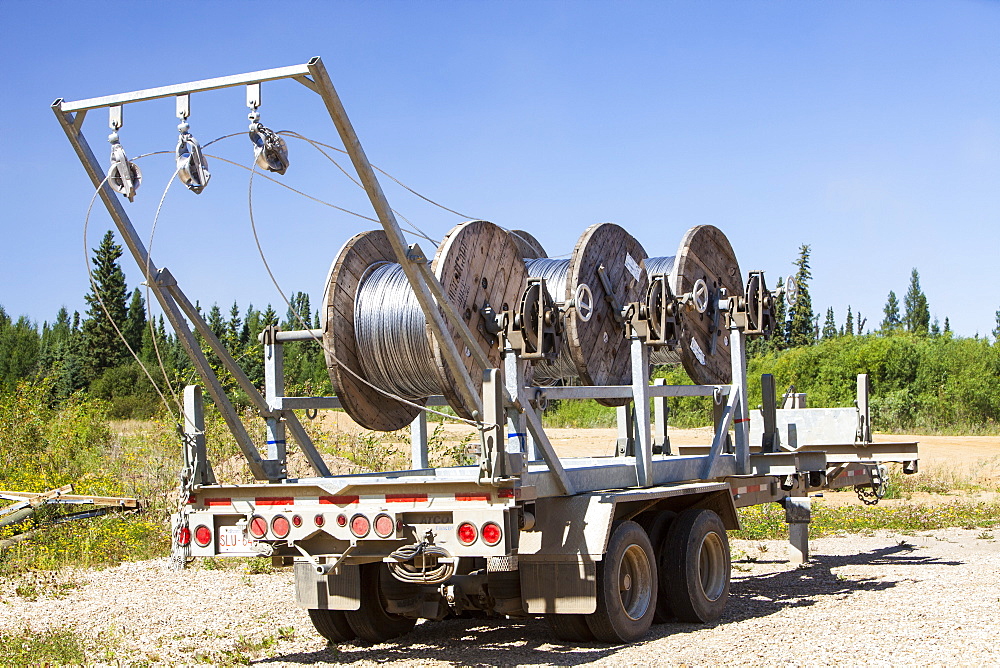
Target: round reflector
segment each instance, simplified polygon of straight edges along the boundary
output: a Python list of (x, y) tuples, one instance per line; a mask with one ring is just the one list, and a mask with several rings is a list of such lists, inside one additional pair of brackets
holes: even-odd
[(352, 517), (350, 525), (351, 531), (355, 536), (360, 538), (366, 536), (370, 530), (370, 521), (363, 515), (359, 514)]
[(345, 514), (339, 514), (337, 517), (337, 522), (338, 526), (343, 527), (347, 525), (347, 518)]
[(477, 535), (477, 529), (473, 524), (466, 522), (461, 524), (460, 524), (457, 530), (457, 536), (459, 541), (464, 545), (469, 545), (476, 541)]
[(499, 543), (502, 537), (502, 531), (498, 524), (492, 522), (488, 522), (482, 526), (482, 538), (485, 543), (490, 546), (494, 546)]
[(271, 528), (274, 535), (278, 538), (284, 538), (289, 534), (290, 528), (290, 524), (288, 518), (283, 515), (277, 515), (272, 519)]
[(395, 523), (389, 515), (385, 514), (381, 514), (376, 517), (374, 524), (375, 533), (382, 538), (388, 537), (394, 533), (395, 527)]
[(200, 525), (195, 529), (194, 538), (198, 546), (203, 547), (208, 546), (212, 539), (212, 532), (206, 525)]
[(298, 527), (302, 525), (303, 521), (301, 516), (297, 514), (292, 516), (291, 521), (293, 526)]
[(259, 539), (263, 538), (267, 532), (267, 521), (262, 517), (256, 516), (251, 519), (247, 530), (252, 538)]
[(322, 514), (317, 514), (314, 518), (314, 522), (315, 526), (320, 527), (324, 526), (325, 522), (325, 516)]
[(190, 544), (191, 536), (191, 530), (187, 527), (182, 527), (178, 532), (177, 541), (178, 545), (183, 547)]

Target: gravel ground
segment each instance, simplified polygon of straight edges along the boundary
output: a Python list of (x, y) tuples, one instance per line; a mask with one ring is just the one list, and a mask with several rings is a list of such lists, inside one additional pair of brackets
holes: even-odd
[(834, 536), (814, 541), (812, 565), (800, 569), (786, 562), (786, 545), (778, 541), (735, 541), (732, 593), (724, 618), (710, 625), (670, 624), (655, 626), (643, 640), (630, 646), (587, 645), (573, 648), (554, 640), (544, 620), (501, 622), (462, 620), (420, 624), (399, 642), (370, 646), (360, 644), (329, 648), (294, 603), (291, 572), (250, 575), (238, 570), (192, 569), (179, 573), (166, 570), (164, 560), (127, 564), (101, 571), (78, 571), (60, 576), (67, 585), (61, 597), (30, 601), (15, 594), (16, 581), (0, 585), (0, 628), (13, 631), (69, 625), (108, 651), (107, 660), (146, 661), (168, 663), (231, 662), (241, 653), (260, 665), (339, 664), (444, 665), (773, 665), (834, 664), (918, 665), (937, 664), (1000, 665), (1000, 541), (990, 539), (988, 531), (955, 529), (914, 535)]

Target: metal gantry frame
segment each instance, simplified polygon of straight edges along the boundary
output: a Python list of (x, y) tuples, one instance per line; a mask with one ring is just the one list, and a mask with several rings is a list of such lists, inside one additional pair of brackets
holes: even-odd
[[(192, 82), (72, 102), (57, 98), (51, 107), (154, 295), (247, 459), (255, 479), (277, 481), (286, 478), (286, 450), (282, 430), (289, 429), (318, 475), (327, 477), (331, 474), (292, 410), (273, 410), (209, 327), (166, 268), (158, 267), (142, 242), (122, 204), (106, 180), (103, 169), (83, 133), (83, 123), (88, 111), (107, 107), (120, 126), (122, 105), (174, 96), (186, 108), (190, 94), (241, 86), (248, 86), (248, 96), (260, 101), (260, 83), (288, 79), (296, 80), (320, 96), (340, 136), (384, 230), (441, 347), (445, 359), (458, 380), (458, 389), (464, 400), (481, 416), (482, 400), (445, 325), (445, 320), (457, 331), (484, 371), (488, 364), (469, 329), (444, 296), (444, 292), (416, 243), (408, 246), (321, 58), (313, 58), (306, 64)], [(202, 351), (185, 317), (205, 340), (269, 426), (268, 457), (262, 457)]]

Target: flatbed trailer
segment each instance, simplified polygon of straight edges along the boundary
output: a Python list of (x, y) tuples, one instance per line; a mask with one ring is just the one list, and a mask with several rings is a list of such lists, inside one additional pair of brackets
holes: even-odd
[[(303, 65), (73, 102), (57, 100), (52, 108), (208, 391), (246, 457), (256, 485), (218, 484), (206, 452), (201, 386), (185, 388), (185, 463), (173, 535), (175, 563), (216, 555), (265, 556), (295, 569), (296, 603), (308, 610), (317, 630), (332, 642), (385, 640), (405, 634), (419, 620), (466, 614), (516, 618), (545, 615), (557, 636), (572, 641), (630, 642), (643, 636), (655, 620), (710, 621), (720, 616), (729, 593), (730, 561), (727, 531), (739, 529), (738, 507), (779, 502), (785, 507), (795, 559), (808, 560), (809, 493), (846, 486), (879, 489), (887, 461), (916, 472), (917, 444), (871, 442), (867, 376), (859, 376), (857, 407), (837, 409), (779, 408), (772, 378), (763, 377), (763, 406), (755, 413), (747, 405), (745, 338), (770, 333), (775, 302), (794, 286), (770, 293), (758, 271), (745, 284), (733, 269), (725, 279), (699, 268), (706, 279), (685, 284), (677, 273), (648, 271), (637, 247), (595, 264), (589, 286), (578, 279), (564, 298), (551, 299), (545, 279), (525, 270), (522, 281), (507, 273), (516, 301), (479, 301), (462, 316), (464, 293), (435, 272), (419, 245), (407, 244), (320, 58)], [(480, 433), (475, 465), (433, 468), (428, 463), (426, 414), (395, 397), (350, 390), (354, 381), (343, 376), (344, 338), (353, 336), (331, 286), (321, 330), (264, 331), (265, 388), (261, 393), (226, 350), (168, 270), (153, 263), (117, 195), (135, 196), (127, 157), (113, 158), (114, 179), (106, 179), (82, 132), (86, 112), (108, 107), (113, 131), (121, 127), (123, 105), (174, 96), (182, 123), (186, 184), (198, 193), (208, 182), (186, 129), (191, 94), (245, 85), (253, 123), (263, 82), (295, 80), (321, 96), (383, 227), (349, 241), (330, 274), (334, 277), (363, 246), (375, 261), (397, 261), (422, 309), (443, 377), (444, 396), (425, 397), (423, 405), (450, 405)], [(379, 425), (412, 420), (411, 470), (333, 476), (293, 411), (341, 408)], [(593, 399), (618, 407), (619, 437), (611, 457), (559, 457), (540, 419), (547, 401)], [(325, 347), (337, 397), (285, 397), (283, 378), (283, 344), (313, 340)], [(591, 354), (603, 370), (602, 347), (614, 347), (619, 373), (589, 376), (582, 366), (583, 386), (550, 386), (533, 383), (535, 366), (559, 357), (564, 339)], [(679, 396), (711, 397), (714, 405), (714, 438), (708, 447), (670, 442), (665, 402)], [(197, 331), (267, 424), (266, 453), (260, 454), (195, 336)], [(695, 375), (728, 381), (671, 386), (650, 382), (650, 351), (680, 349), (699, 361)], [(286, 432), (295, 439), (316, 473), (311, 478), (288, 479)], [(498, 249), (512, 234), (484, 222), (454, 229), (443, 245), (457, 246), (465, 233), (489, 235)], [(508, 270), (487, 242), (478, 242), (487, 264), (473, 275), (476, 290)], [(281, 172), (277, 146), (259, 125), (259, 165)], [(618, 243), (632, 243), (619, 227), (588, 229), (577, 250), (602, 234)], [(580, 344), (594, 314), (606, 321), (603, 342)], [(696, 234), (725, 238), (714, 227)], [(693, 333), (709, 333), (701, 346)], [(727, 368), (707, 372), (720, 359)]]

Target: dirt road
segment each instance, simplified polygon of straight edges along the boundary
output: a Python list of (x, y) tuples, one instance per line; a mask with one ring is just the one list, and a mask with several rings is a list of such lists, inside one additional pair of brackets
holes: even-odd
[(103, 571), (85, 571), (66, 575), (79, 583), (61, 598), (29, 601), (15, 595), (13, 581), (0, 585), (0, 629), (18, 630), (70, 625), (108, 653), (93, 655), (91, 660), (153, 661), (167, 664), (251, 660), (267, 666), (314, 664), (466, 666), (513, 665), (792, 665), (845, 663), (861, 665), (1000, 664), (1000, 545), (991, 532), (955, 529), (912, 536), (884, 533), (871, 537), (844, 535), (815, 540), (812, 566), (799, 569), (786, 562), (786, 546), (780, 541), (733, 541), (734, 565), (731, 600), (721, 620), (708, 625), (668, 624), (655, 626), (643, 640), (630, 646), (586, 645), (575, 647), (554, 640), (544, 620), (456, 620), (419, 624), (413, 632), (391, 644), (327, 647), (302, 610), (295, 607), (291, 572), (249, 575), (234, 571), (192, 569), (179, 573), (166, 570), (162, 560), (129, 564)]

